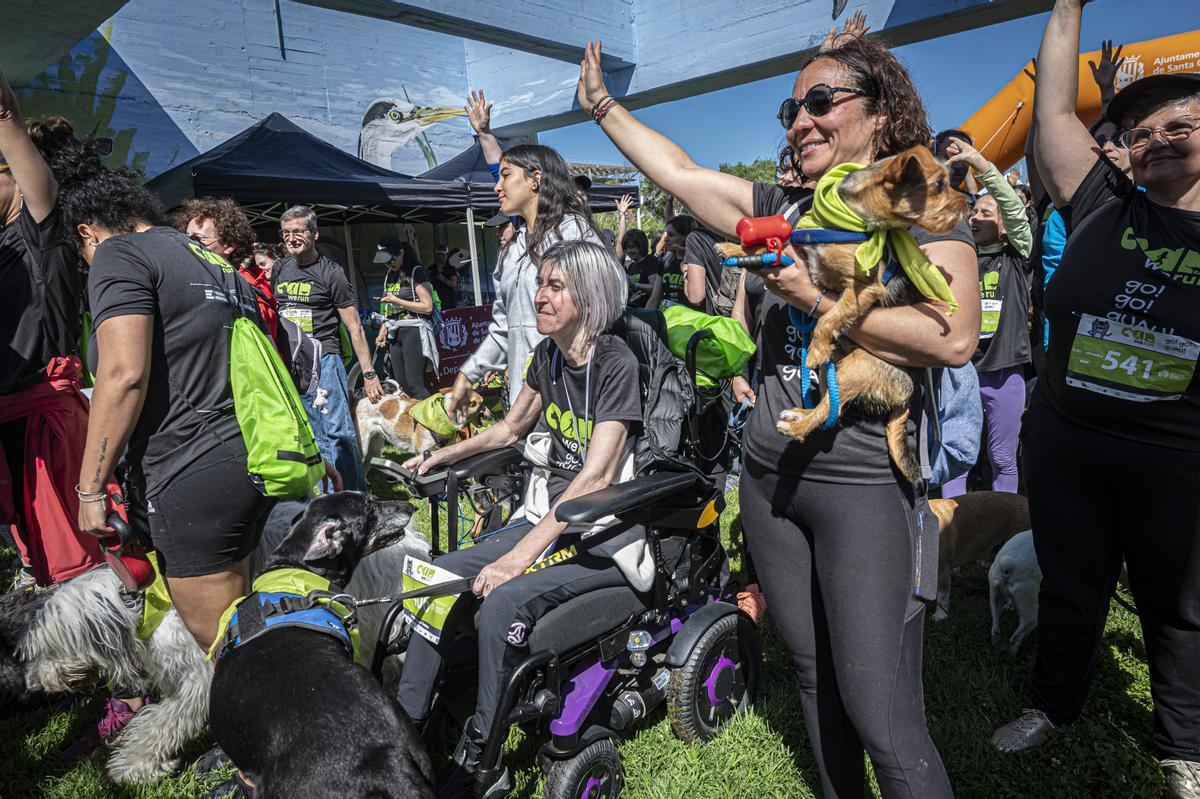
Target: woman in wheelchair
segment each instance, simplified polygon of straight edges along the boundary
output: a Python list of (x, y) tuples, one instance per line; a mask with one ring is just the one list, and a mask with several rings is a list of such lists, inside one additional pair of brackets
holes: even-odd
[[(530, 478), (531, 485), (541, 477), (548, 502), (531, 502), (533, 491), (526, 491), (526, 509), (542, 503), (540, 520), (507, 527), (474, 545), (435, 558), (435, 565), (463, 577), (477, 574), (471, 594), (463, 594), (437, 646), (419, 636), (413, 636), (407, 654), (397, 697), (405, 711), (420, 725), (429, 716), (445, 649), (456, 631), (449, 628), (455, 620), (476, 619), (479, 665), (475, 716), (466, 723), (454, 763), (443, 778), (439, 796), (471, 795), (482, 745), (496, 719), (493, 717), (501, 691), (513, 668), (527, 655), (526, 639), (538, 619), (573, 596), (626, 583), (615, 561), (600, 552), (610, 553), (644, 540), (642, 527), (631, 527), (606, 540), (600, 546), (547, 568), (529, 568), (553, 553), (571, 546), (586, 533), (555, 520), (553, 509), (559, 503), (610, 486), (628, 462), (642, 417), (636, 357), (622, 340), (605, 333), (621, 314), (626, 302), (625, 275), (608, 248), (585, 241), (558, 242), (543, 255), (535, 301), (538, 332), (549, 337), (536, 348), (526, 374), (526, 382), (513, 408), (502, 422), (469, 439), (403, 465), (421, 474), (464, 458), (515, 444), (524, 435), (526, 460), (542, 468)], [(526, 518), (539, 519), (539, 513), (527, 512)], [(507, 781), (507, 773), (500, 774), (499, 785)]]

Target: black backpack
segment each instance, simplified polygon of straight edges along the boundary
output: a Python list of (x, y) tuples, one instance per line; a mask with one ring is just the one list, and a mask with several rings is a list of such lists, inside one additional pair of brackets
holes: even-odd
[(685, 370), (684, 365), (668, 348), (665, 319), (657, 309), (627, 308), (608, 332), (624, 341), (639, 363), (639, 382), (643, 405), (643, 431), (635, 446), (635, 468), (638, 475), (664, 471), (690, 470), (702, 474), (698, 449), (704, 448), (691, 411), (699, 398)]

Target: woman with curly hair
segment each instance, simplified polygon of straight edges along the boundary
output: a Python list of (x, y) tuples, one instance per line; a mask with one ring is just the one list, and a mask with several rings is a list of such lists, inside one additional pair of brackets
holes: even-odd
[[(883, 415), (845, 412), (836, 428), (813, 432), (801, 443), (776, 431), (780, 411), (802, 405), (802, 366), (795, 361), (799, 340), (792, 308), (820, 317), (838, 301), (812, 283), (802, 255), (789, 248), (796, 265), (755, 270), (765, 282), (758, 337), (762, 374), (755, 407), (744, 433), (741, 509), (761, 587), (799, 674), (804, 717), (826, 797), (867, 797), (863, 751), (870, 756), (883, 797), (950, 797), (952, 788), (925, 719), (921, 672), (924, 605), (914, 590), (920, 498), (889, 461)], [(885, 47), (871, 40), (853, 36), (806, 62), (778, 113), (801, 174), (816, 180), (843, 163), (866, 164), (929, 142), (930, 131), (923, 105), (904, 67)], [(697, 166), (681, 148), (639, 122), (609, 96), (600, 67), (600, 44), (587, 46), (577, 89), (580, 102), (624, 155), (649, 179), (683, 203), (710, 229), (732, 235), (739, 218), (781, 213), (792, 221), (812, 204), (811, 190), (756, 183)], [(950, 318), (929, 303), (872, 309), (847, 333), (854, 342), (893, 364), (908, 367), (963, 365), (974, 351), (979, 329), (978, 277), (974, 246), (965, 222), (947, 236), (912, 230), (926, 257), (945, 274), (959, 309)], [(918, 389), (908, 427), (911, 445), (923, 402)]]

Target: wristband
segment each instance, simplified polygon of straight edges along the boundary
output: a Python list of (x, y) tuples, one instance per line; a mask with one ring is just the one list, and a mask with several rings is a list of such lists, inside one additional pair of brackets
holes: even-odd
[(590, 115), (594, 116), (595, 112), (606, 100), (612, 99), (610, 95), (604, 95), (600, 100), (595, 103), (589, 112), (589, 116)]
[(822, 290), (819, 295), (816, 301), (808, 313), (808, 316), (814, 317), (817, 310), (821, 301), (825, 298), (826, 294), (826, 290)]
[(604, 117), (610, 112), (612, 108), (617, 106), (618, 104), (616, 100), (610, 97), (605, 104), (597, 109), (594, 115), (594, 120), (598, 126), (600, 125)]

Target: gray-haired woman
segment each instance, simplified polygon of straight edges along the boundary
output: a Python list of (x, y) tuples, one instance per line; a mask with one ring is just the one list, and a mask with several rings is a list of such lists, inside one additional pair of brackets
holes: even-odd
[[(535, 298), (538, 332), (547, 337), (536, 348), (517, 402), (504, 420), (476, 436), (423, 459), (417, 456), (404, 464), (422, 473), (479, 453), (508, 446), (527, 433), (526, 458), (533, 467), (526, 496), (527, 522), (488, 538), (475, 546), (435, 558), (434, 565), (460, 576), (478, 574), (472, 590), (458, 601), (481, 605), (478, 610), (479, 681), (475, 715), (465, 727), (454, 765), (444, 778), (440, 796), (459, 795), (454, 791), (471, 788), (482, 744), (492, 725), (497, 699), (513, 668), (527, 655), (525, 637), (537, 619), (573, 596), (627, 582), (615, 562), (593, 554), (609, 554), (644, 541), (642, 528), (635, 527), (610, 538), (583, 558), (526, 574), (525, 570), (539, 559), (570, 546), (591, 532), (572, 529), (554, 518), (553, 508), (560, 502), (601, 489), (619, 479), (642, 417), (636, 358), (623, 341), (603, 332), (618, 319), (626, 303), (626, 276), (607, 246), (574, 240), (552, 245), (543, 255)], [(419, 725), (428, 716), (442, 660), (442, 646), (454, 639), (453, 630), (444, 630), (438, 645), (415, 635), (408, 650), (398, 698), (404, 709)], [(477, 617), (473, 610), (455, 617), (468, 620)]]

